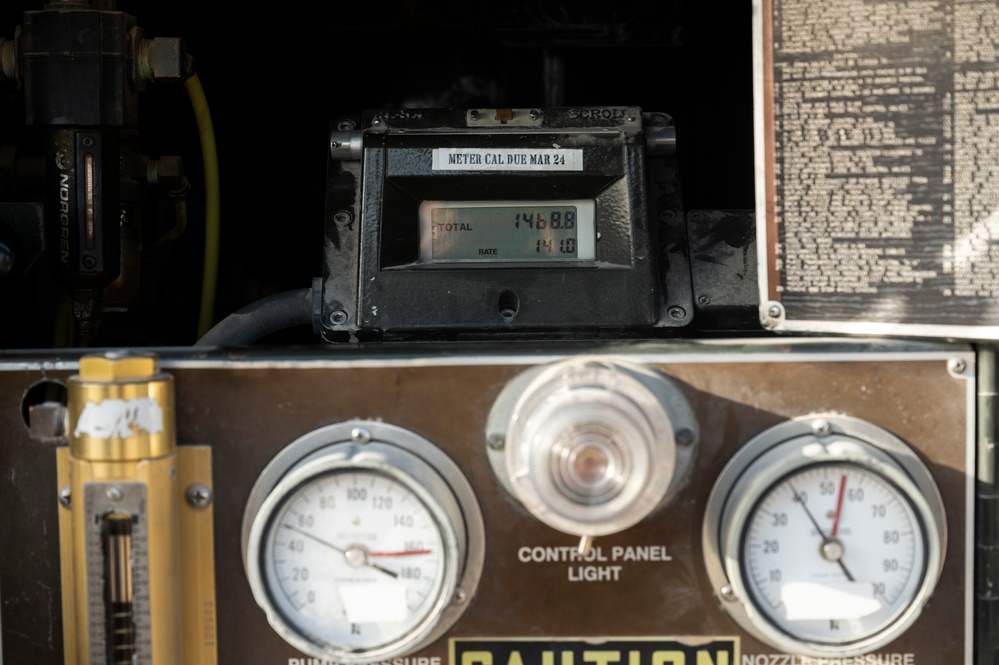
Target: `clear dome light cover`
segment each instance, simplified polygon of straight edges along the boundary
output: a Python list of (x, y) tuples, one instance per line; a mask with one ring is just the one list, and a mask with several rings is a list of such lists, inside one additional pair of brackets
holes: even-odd
[(642, 520), (662, 503), (675, 478), (678, 464), (674, 421), (667, 407), (687, 404), (664, 375), (605, 360), (577, 359), (544, 368), (525, 388), (511, 410), (503, 459), (511, 490), (530, 512), (551, 527), (573, 535), (598, 536), (619, 532)]

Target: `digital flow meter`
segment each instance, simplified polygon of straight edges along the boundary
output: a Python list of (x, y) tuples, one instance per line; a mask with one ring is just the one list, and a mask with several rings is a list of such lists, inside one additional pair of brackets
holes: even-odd
[(485, 332), (522, 334), (650, 330), (688, 325), (693, 317), (682, 200), (676, 175), (674, 130), (670, 116), (630, 107), (595, 108), (378, 110), (334, 123), (327, 180), (326, 238), (320, 320), (323, 337), (328, 341), (459, 336)]

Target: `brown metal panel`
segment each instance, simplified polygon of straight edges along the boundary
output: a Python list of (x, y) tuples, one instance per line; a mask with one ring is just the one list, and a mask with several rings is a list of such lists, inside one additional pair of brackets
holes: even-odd
[[(277, 637), (252, 598), (242, 564), (240, 538), (245, 503), (255, 480), (274, 455), (296, 438), (323, 426), (353, 419), (383, 420), (426, 437), (451, 456), (468, 478), (480, 503), (486, 530), (485, 568), (466, 612), (447, 636), (415, 656), (448, 658), (448, 637), (503, 638), (739, 637), (743, 655), (774, 651), (745, 635), (720, 607), (705, 572), (701, 547), (702, 514), (715, 479), (729, 458), (751, 437), (786, 419), (818, 412), (836, 412), (867, 420), (894, 433), (914, 448), (933, 473), (946, 505), (949, 538), (943, 575), (926, 610), (911, 630), (881, 651), (892, 654), (916, 654), (916, 663), (971, 662), (965, 641), (970, 614), (966, 560), (971, 515), (967, 506), (973, 358), (964, 347), (926, 346), (910, 356), (901, 345), (802, 344), (753, 350), (737, 345), (636, 348), (632, 359), (652, 364), (674, 380), (696, 410), (701, 428), (698, 454), (688, 483), (671, 502), (629, 530), (594, 541), (603, 560), (584, 563), (522, 562), (521, 547), (576, 546), (577, 539), (549, 528), (530, 515), (497, 481), (488, 462), (483, 432), (490, 407), (507, 381), (533, 363), (557, 357), (512, 355), (379, 357), (358, 355), (316, 360), (316, 356), (280, 359), (215, 357), (164, 359), (164, 368), (174, 375), (180, 444), (207, 444), (213, 451), (219, 663), (284, 665), (304, 657)], [(53, 446), (31, 440), (21, 417), (21, 396), (40, 378), (65, 379), (73, 367), (46, 370), (0, 363), (0, 535), (0, 584), (4, 659), (8, 662), (56, 662), (61, 656), (56, 467)], [(668, 561), (623, 561), (624, 548), (651, 546)], [(614, 580), (586, 581), (581, 565), (607, 567)], [(962, 377), (948, 372), (947, 359), (961, 353), (969, 366)]]

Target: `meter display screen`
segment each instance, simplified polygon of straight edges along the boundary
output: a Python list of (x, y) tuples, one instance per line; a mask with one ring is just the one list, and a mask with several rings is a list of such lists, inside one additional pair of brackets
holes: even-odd
[(420, 206), (420, 262), (428, 263), (483, 262), (555, 262), (593, 260), (595, 256), (594, 203), (590, 200), (563, 200), (559, 201), (423, 201)]

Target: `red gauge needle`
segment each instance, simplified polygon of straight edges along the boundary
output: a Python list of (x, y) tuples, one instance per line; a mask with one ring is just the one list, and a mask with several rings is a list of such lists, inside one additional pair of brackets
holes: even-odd
[(835, 514), (834, 521), (830, 535), (830, 537), (837, 537), (838, 528), (845, 489), (847, 478), (844, 474), (841, 478)]
[[(833, 553), (829, 553), (826, 548), (832, 543), (832, 537), (827, 537), (823, 532), (821, 528), (808, 508), (802, 495), (797, 492), (789, 481), (788, 485), (792, 492), (795, 501), (801, 505), (813, 527), (822, 539), (822, 548), (820, 551), (823, 557), (838, 564), (849, 581), (854, 582), (855, 579), (846, 567), (842, 560), (842, 546), (841, 544), (836, 548), (837, 552)], [(841, 491), (845, 481), (845, 476), (841, 482)]]
[(411, 550), (395, 552), (369, 552), (369, 555), (373, 557), (394, 557), (405, 556), (422, 555), (431, 553), (431, 550), (427, 549), (423, 549), (419, 550)]

